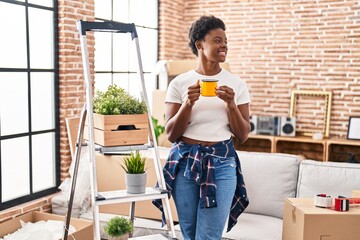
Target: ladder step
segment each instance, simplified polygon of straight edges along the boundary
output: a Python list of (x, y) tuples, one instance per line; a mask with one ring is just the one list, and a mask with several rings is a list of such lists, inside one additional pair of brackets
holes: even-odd
[(120, 203), (131, 202), (149, 200), (166, 198), (168, 195), (166, 190), (164, 190), (152, 187), (147, 187), (145, 191), (145, 193), (139, 194), (131, 194), (127, 193), (125, 189), (123, 190), (100, 192), (99, 191), (98, 196), (96, 199), (96, 205), (103, 205), (116, 203)]
[(146, 150), (154, 146), (152, 146), (148, 144), (143, 144), (145, 145), (140, 145), (122, 146), (116, 146), (108, 147), (96, 145), (95, 147), (96, 151), (98, 151), (103, 154), (108, 155), (116, 155), (121, 154), (119, 155), (126, 154), (130, 154), (131, 151), (140, 150)]

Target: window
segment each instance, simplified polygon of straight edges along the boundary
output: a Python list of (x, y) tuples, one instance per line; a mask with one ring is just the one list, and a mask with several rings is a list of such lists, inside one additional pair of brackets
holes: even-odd
[[(158, 0), (124, 0), (120, 1), (112, 0), (95, 0), (95, 16), (97, 21), (113, 21), (127, 23), (135, 23), (138, 35), (143, 69), (146, 88), (149, 98), (152, 92), (156, 87), (156, 76), (151, 74), (156, 64), (158, 57)], [(130, 34), (109, 33), (95, 33), (95, 89), (105, 91), (109, 85), (115, 84), (123, 88), (135, 97), (140, 98), (140, 83), (137, 72), (138, 68), (137, 55), (135, 46), (131, 39)]]
[(60, 181), (59, 170), (59, 145), (58, 112), (56, 104), (58, 99), (58, 88), (57, 84), (58, 78), (57, 59), (55, 55), (57, 51), (56, 35), (57, 23), (57, 14), (54, 6), (57, 6), (57, 1), (49, 0), (5, 1), (0, 0), (0, 28), (2, 32), (0, 40), (0, 181), (0, 210), (5, 209), (56, 192)]

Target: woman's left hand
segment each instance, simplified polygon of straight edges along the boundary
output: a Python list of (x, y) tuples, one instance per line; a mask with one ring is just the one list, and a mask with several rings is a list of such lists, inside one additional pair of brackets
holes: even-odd
[(234, 98), (235, 94), (232, 88), (229, 87), (225, 85), (217, 87), (215, 91), (217, 96), (228, 104), (234, 103)]

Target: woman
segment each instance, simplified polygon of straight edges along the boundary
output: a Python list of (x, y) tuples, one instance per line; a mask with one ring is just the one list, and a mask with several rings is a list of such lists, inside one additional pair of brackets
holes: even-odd
[[(180, 75), (170, 82), (167, 92), (166, 101), (166, 131), (169, 140), (173, 143), (171, 151), (164, 169), (164, 175), (168, 189), (174, 198), (182, 234), (185, 240), (203, 240), (220, 239), (227, 219), (229, 216), (228, 231), (236, 224), (236, 219), (246, 207), (248, 203), (244, 182), (241, 174), (240, 165), (232, 140), (233, 135), (242, 143), (247, 139), (250, 130), (249, 117), (249, 105), (250, 99), (248, 89), (244, 81), (220, 67), (220, 63), (226, 61), (227, 49), (227, 40), (225, 32), (225, 25), (222, 20), (213, 16), (202, 16), (192, 24), (189, 33), (189, 45), (198, 59), (197, 67), (193, 70)], [(199, 80), (208, 78), (219, 80), (215, 97), (201, 97)]]

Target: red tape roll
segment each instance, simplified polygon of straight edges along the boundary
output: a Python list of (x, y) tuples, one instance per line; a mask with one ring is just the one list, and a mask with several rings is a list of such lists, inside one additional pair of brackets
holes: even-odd
[(335, 210), (338, 211), (349, 211), (349, 199), (342, 197), (338, 197), (340, 198), (335, 198)]

